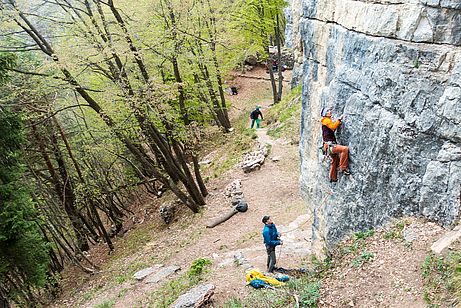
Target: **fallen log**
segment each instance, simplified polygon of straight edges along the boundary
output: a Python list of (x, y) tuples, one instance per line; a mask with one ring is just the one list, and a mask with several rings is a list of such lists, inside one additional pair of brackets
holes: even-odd
[(207, 228), (212, 228), (223, 222), (224, 222), (229, 219), (234, 215), (239, 212), (246, 212), (248, 208), (248, 206), (246, 202), (244, 201), (239, 201), (239, 203), (228, 212), (222, 216), (209, 223), (207, 226)]
[(207, 228), (212, 228), (223, 222), (224, 222), (229, 219), (239, 211), (235, 208), (232, 208), (231, 210), (221, 217), (218, 218), (211, 222), (207, 225)]

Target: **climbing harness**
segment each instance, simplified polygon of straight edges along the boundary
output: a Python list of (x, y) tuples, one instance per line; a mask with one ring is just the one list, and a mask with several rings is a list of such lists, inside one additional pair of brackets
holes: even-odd
[(324, 142), (324, 148), (326, 148), (325, 150), (326, 154), (330, 156), (334, 154), (333, 151), (333, 150), (336, 145), (336, 143), (331, 141), (326, 141), (328, 142)]
[(322, 158), (322, 163), (323, 163), (327, 160), (331, 160), (333, 155), (336, 153), (333, 153), (333, 149), (336, 145), (336, 143), (331, 141), (327, 141), (329, 142), (323, 142), (322, 146), (319, 147), (319, 154)]

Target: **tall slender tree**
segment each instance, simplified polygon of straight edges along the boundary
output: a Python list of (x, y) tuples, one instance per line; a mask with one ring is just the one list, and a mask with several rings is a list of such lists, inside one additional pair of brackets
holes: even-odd
[[(280, 101), (282, 97), (283, 77), (282, 73), (281, 52), (281, 46), (283, 42), (283, 38), (285, 19), (283, 9), (287, 4), (285, 0), (241, 0), (237, 2), (240, 9), (234, 16), (236, 25), (247, 44), (253, 44), (260, 48), (260, 53), (265, 55), (266, 63), (270, 76), (274, 104)], [(275, 79), (272, 61), (272, 56), (268, 46), (275, 44), (277, 48), (278, 74), (278, 89)]]
[[(40, 222), (37, 218), (37, 212), (32, 201), (28, 190), (22, 178), (25, 169), (22, 160), (22, 146), (24, 139), (24, 132), (21, 117), (17, 111), (0, 108), (0, 303), (6, 306), (13, 300), (19, 303), (26, 303), (30, 304), (37, 303), (38, 299), (34, 293), (34, 288), (45, 286), (48, 267), (48, 249), (39, 227)], [(5, 82), (7, 76), (4, 69), (13, 66), (14, 58), (10, 55), (0, 54), (0, 82)]]

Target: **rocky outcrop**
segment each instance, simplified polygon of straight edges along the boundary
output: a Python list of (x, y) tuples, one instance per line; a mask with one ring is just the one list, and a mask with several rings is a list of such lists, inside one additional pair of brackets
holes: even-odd
[[(291, 43), (302, 58), (294, 69), (302, 72), (298, 81), (303, 85), (300, 153), (301, 157), (301, 189), (303, 197), (313, 209), (314, 217), (313, 233), (314, 247), (332, 246), (347, 234), (384, 224), (392, 217), (406, 215), (423, 216), (444, 226), (450, 226), (458, 220), (460, 204), (461, 163), (461, 2), (445, 0), (398, 1), (394, 0), (355, 1), (349, 0), (303, 0), (291, 9), (292, 14), (299, 12), (300, 16), (298, 21), (292, 16), (294, 28), (291, 37), (301, 39)], [(332, 106), (335, 114), (345, 116), (342, 127), (337, 133), (339, 143), (349, 145), (352, 176), (341, 177), (336, 185), (328, 183), (328, 167), (320, 162), (318, 149), (321, 145), (320, 110), (326, 106)]]
[(196, 308), (205, 307), (210, 299), (214, 293), (215, 287), (213, 284), (202, 284), (195, 287), (179, 297), (171, 306), (175, 308)]

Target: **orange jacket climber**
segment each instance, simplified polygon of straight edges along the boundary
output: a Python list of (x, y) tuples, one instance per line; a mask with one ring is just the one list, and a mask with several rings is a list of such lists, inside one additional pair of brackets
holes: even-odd
[(348, 148), (349, 147), (337, 144), (335, 134), (335, 130), (341, 125), (342, 121), (342, 117), (339, 117), (335, 122), (331, 118), (332, 114), (332, 110), (329, 108), (323, 108), (321, 113), (322, 119), (321, 118), (322, 128), (322, 134), (324, 145), (324, 149), (332, 158), (332, 162), (330, 170), (330, 182), (337, 182), (337, 171), (338, 165), (341, 171), (345, 175), (350, 175), (350, 172), (348, 168)]

